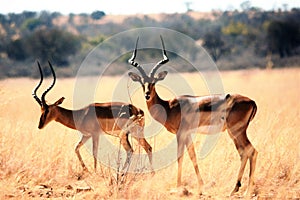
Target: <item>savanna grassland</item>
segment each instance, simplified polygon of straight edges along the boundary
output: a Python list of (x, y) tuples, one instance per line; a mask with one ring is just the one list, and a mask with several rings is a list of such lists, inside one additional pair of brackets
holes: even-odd
[[(31, 96), (31, 92), (39, 80), (22, 78), (20, 79), (8, 79), (0, 81), (0, 94), (1, 98), (0, 115), (0, 199), (11, 198), (21, 199), (36, 198), (111, 199), (119, 198), (124, 199), (198, 199), (197, 190), (197, 182), (191, 162), (186, 154), (184, 159), (183, 178), (184, 192), (172, 192), (176, 186), (177, 168), (176, 162), (159, 170), (154, 174), (126, 174), (122, 181), (117, 181), (115, 170), (101, 164), (96, 173), (93, 170), (93, 159), (88, 148), (81, 148), (83, 158), (91, 173), (81, 176), (82, 169), (74, 151), (76, 145), (79, 139), (78, 133), (55, 122), (51, 123), (41, 130), (37, 128), (40, 115), (40, 107)], [(258, 107), (258, 112), (248, 129), (249, 139), (258, 151), (257, 166), (255, 176), (255, 195), (252, 199), (300, 199), (300, 102), (300, 69), (298, 69), (228, 71), (221, 73), (225, 93), (239, 93), (254, 99)], [(202, 158), (198, 155), (198, 162), (204, 183), (204, 195), (199, 198), (207, 199), (242, 198), (247, 187), (249, 169), (247, 165), (242, 183), (241, 191), (233, 197), (228, 197), (234, 186), (240, 164), (239, 156), (230, 137), (225, 132), (220, 135), (216, 145), (206, 157)], [(58, 79), (54, 88), (46, 98), (52, 104), (62, 96), (67, 97), (62, 106), (73, 109), (72, 99), (75, 79)], [(108, 101), (119, 77), (106, 77), (98, 88), (95, 100), (100, 101)], [(185, 80), (189, 81), (198, 96), (208, 94), (201, 78), (194, 74), (184, 74)], [(148, 138), (149, 143), (153, 146), (154, 152), (170, 140), (174, 140), (175, 136), (164, 130), (154, 139)], [(147, 109), (140, 89), (133, 96), (133, 102), (146, 111)], [(195, 138), (196, 148), (201, 148), (205, 136), (200, 135)], [(172, 94), (168, 94), (158, 88), (161, 97), (170, 98)], [(139, 152), (140, 148), (133, 142), (135, 153)], [(44, 88), (48, 86), (50, 80), (46, 80)], [(146, 118), (146, 123), (152, 120)], [(159, 161), (154, 157), (154, 163)]]

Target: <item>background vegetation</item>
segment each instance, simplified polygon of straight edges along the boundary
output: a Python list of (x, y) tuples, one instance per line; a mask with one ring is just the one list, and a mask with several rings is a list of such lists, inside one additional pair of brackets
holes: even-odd
[[(134, 28), (149, 27), (162, 27), (172, 29), (183, 33), (191, 37), (206, 48), (221, 70), (250, 68), (255, 67), (263, 68), (268, 67), (288, 67), (300, 65), (300, 8), (294, 8), (290, 10), (264, 11), (258, 8), (244, 6), (242, 11), (232, 11), (204, 13), (200, 18), (198, 13), (192, 11), (180, 14), (143, 15), (135, 16), (106, 16), (103, 11), (96, 11), (90, 14), (83, 13), (76, 15), (71, 13), (67, 17), (57, 12), (51, 13), (46, 11), (38, 12), (25, 11), (18, 14), (12, 13), (5, 15), (0, 14), (0, 78), (19, 76), (36, 76), (32, 66), (37, 58), (44, 64), (47, 60), (51, 60), (63, 76), (74, 76), (79, 66), (90, 50), (102, 41), (116, 33)], [(125, 65), (125, 57), (117, 65)], [(131, 41), (124, 41), (125, 45), (132, 46)], [(148, 54), (149, 58), (157, 54)], [(117, 52), (111, 51), (118, 58)], [(111, 44), (112, 49), (118, 48)]]

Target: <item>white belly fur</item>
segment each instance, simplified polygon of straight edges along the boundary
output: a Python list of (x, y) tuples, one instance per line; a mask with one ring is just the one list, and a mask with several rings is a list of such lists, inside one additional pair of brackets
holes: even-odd
[(188, 131), (192, 134), (198, 134), (196, 133), (208, 135), (213, 134), (219, 133), (224, 131), (224, 124), (222, 123), (214, 125), (206, 125), (200, 126), (191, 130)]
[(118, 137), (121, 132), (123, 131), (124, 133), (129, 132), (133, 134), (138, 134), (142, 129), (137, 122), (130, 119), (123, 119), (119, 118), (121, 119), (102, 119), (100, 120), (101, 130), (110, 135), (112, 135)]

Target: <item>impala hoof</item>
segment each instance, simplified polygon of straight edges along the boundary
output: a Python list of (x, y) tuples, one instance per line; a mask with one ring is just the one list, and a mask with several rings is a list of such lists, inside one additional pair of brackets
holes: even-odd
[(170, 190), (170, 194), (173, 195), (177, 195), (181, 197), (186, 197), (192, 195), (192, 191), (191, 193), (187, 188), (183, 187), (176, 187), (178, 188), (174, 188)]
[(151, 175), (154, 176), (155, 175), (155, 171), (153, 171), (155, 170), (151, 171)]

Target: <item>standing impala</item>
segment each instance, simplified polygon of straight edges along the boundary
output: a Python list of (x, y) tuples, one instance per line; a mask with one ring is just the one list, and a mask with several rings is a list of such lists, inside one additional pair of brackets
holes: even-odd
[(157, 92), (155, 86), (158, 81), (164, 80), (168, 71), (159, 72), (156, 76), (156, 71), (163, 65), (169, 61), (166, 52), (162, 37), (161, 36), (163, 58), (152, 69), (148, 76), (141, 66), (135, 61), (137, 50), (138, 38), (132, 57), (127, 61), (132, 65), (140, 72), (141, 76), (132, 72), (129, 73), (130, 78), (134, 81), (138, 82), (142, 85), (148, 109), (152, 117), (159, 122), (171, 133), (176, 134), (177, 142), (177, 156), (178, 165), (177, 186), (181, 186), (181, 176), (184, 148), (186, 146), (190, 158), (193, 164), (198, 180), (200, 195), (202, 192), (203, 182), (199, 172), (194, 146), (191, 136), (191, 132), (195, 130), (204, 134), (210, 134), (227, 130), (230, 136), (233, 140), (241, 159), (241, 164), (236, 184), (231, 194), (233, 194), (238, 191), (241, 185), (241, 181), (248, 158), (250, 162), (250, 168), (248, 192), (252, 192), (254, 183), (253, 178), (256, 162), (257, 152), (250, 142), (246, 134), (247, 127), (256, 114), (257, 107), (254, 101), (246, 97), (237, 94), (233, 95), (216, 95), (200, 97), (201, 96), (189, 96), (191, 95), (180, 96), (170, 100), (163, 100)]
[(80, 147), (90, 138), (92, 137), (93, 145), (94, 167), (96, 172), (99, 135), (103, 133), (119, 137), (123, 146), (127, 153), (126, 161), (123, 170), (128, 164), (133, 150), (128, 140), (128, 133), (134, 133), (133, 136), (145, 150), (147, 152), (151, 166), (152, 168), (152, 149), (144, 137), (144, 112), (140, 109), (130, 104), (117, 102), (97, 103), (91, 104), (84, 108), (77, 110), (69, 110), (59, 106), (63, 102), (64, 97), (61, 98), (53, 104), (47, 104), (45, 99), (46, 95), (53, 87), (56, 81), (56, 76), (53, 67), (49, 61), (49, 65), (53, 76), (53, 81), (49, 88), (42, 94), (41, 99), (35, 94), (42, 83), (43, 79), (43, 75), (41, 67), (38, 61), (38, 65), (41, 77), (40, 81), (33, 91), (32, 95), (41, 107), (41, 112), (42, 112), (38, 128), (41, 129), (47, 125), (51, 121), (56, 121), (72, 129), (78, 130), (82, 133), (82, 137), (75, 149), (78, 158), (84, 171), (88, 171), (83, 161), (79, 151)]

